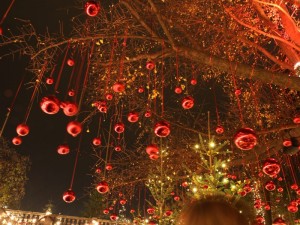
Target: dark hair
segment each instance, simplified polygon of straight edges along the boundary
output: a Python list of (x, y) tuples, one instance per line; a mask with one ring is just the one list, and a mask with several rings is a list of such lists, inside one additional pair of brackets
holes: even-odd
[(181, 225), (246, 225), (251, 224), (251, 217), (248, 210), (244, 212), (238, 209), (231, 203), (223, 198), (213, 198), (207, 198), (202, 200), (198, 200), (193, 202), (184, 209), (179, 219), (178, 224)]

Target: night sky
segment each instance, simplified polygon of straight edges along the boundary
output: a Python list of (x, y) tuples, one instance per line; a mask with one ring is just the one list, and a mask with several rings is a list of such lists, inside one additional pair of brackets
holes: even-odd
[[(65, 127), (68, 122), (65, 117), (61, 112), (57, 115), (51, 116), (47, 115), (40, 110), (39, 105), (39, 100), (44, 96), (42, 91), (35, 101), (29, 117), (28, 124), (30, 127), (30, 133), (27, 137), (23, 138), (23, 144), (16, 148), (19, 153), (29, 156), (32, 163), (29, 175), (29, 180), (26, 186), (26, 194), (22, 202), (21, 209), (31, 211), (41, 211), (50, 199), (55, 206), (54, 213), (60, 213), (68, 215), (78, 215), (82, 209), (83, 202), (86, 197), (86, 188), (90, 186), (92, 179), (88, 174), (90, 173), (94, 160), (91, 155), (91, 151), (90, 143), (84, 142), (82, 146), (77, 170), (73, 187), (78, 200), (71, 204), (64, 203), (62, 199), (62, 193), (69, 188), (75, 157), (75, 152), (78, 140), (70, 143), (71, 147), (71, 154), (64, 156), (58, 155), (56, 151), (57, 146), (70, 138), (66, 133)], [(63, 21), (66, 33), (71, 30), (71, 25), (70, 21), (73, 16), (82, 13), (76, 4), (76, 0), (16, 0), (14, 5), (3, 25), (4, 35), (8, 27), (16, 28), (20, 24), (20, 20), (30, 20), (38, 32), (42, 34), (45, 33), (47, 26), (51, 34), (59, 31), (59, 21)], [(1, 75), (0, 90), (0, 122), (3, 124), (7, 110), (13, 99), (18, 86), (25, 75), (25, 83), (17, 97), (16, 104), (14, 106), (3, 136), (9, 139), (13, 138), (16, 134), (15, 129), (17, 125), (23, 122), (33, 89), (30, 85), (26, 85), (34, 76), (25, 70), (28, 60), (24, 57), (17, 57), (13, 59), (10, 57), (0, 60)], [(1, 0), (0, 15), (2, 15), (7, 8), (10, 2), (9, 0)], [(8, 49), (0, 49), (1, 52)]]

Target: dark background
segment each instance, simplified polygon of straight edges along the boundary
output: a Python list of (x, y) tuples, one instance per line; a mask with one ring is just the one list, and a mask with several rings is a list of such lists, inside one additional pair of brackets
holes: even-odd
[[(94, 161), (90, 154), (91, 148), (89, 143), (83, 143), (73, 187), (77, 198), (75, 202), (71, 204), (65, 203), (62, 199), (62, 195), (69, 187), (75, 159), (75, 151), (78, 144), (78, 140), (71, 140), (71, 154), (64, 156), (58, 155), (56, 151), (57, 146), (71, 137), (66, 136), (65, 127), (68, 121), (61, 112), (57, 115), (51, 116), (45, 114), (40, 110), (38, 101), (43, 97), (43, 91), (35, 101), (29, 117), (28, 124), (30, 127), (30, 133), (27, 137), (23, 138), (23, 144), (15, 148), (19, 153), (29, 156), (32, 163), (28, 181), (26, 187), (26, 194), (22, 202), (21, 209), (31, 211), (42, 211), (50, 199), (55, 206), (54, 213), (60, 213), (68, 215), (75, 215), (79, 216), (83, 208), (83, 204), (87, 196), (86, 187), (91, 186), (92, 179), (89, 175)], [(83, 12), (76, 0), (16, 0), (12, 8), (2, 26), (4, 36), (9, 28), (15, 29), (20, 24), (20, 20), (30, 20), (32, 24), (40, 34), (44, 34), (48, 27), (49, 33), (59, 33), (59, 21), (64, 24), (64, 30), (66, 35), (70, 33), (72, 25), (71, 18)], [(33, 90), (31, 86), (27, 84), (34, 76), (25, 70), (28, 63), (28, 58), (16, 56), (15, 58), (9, 57), (0, 60), (1, 81), (0, 84), (0, 125), (3, 124), (7, 110), (12, 102), (19, 84), (25, 75), (25, 83), (17, 97), (15, 106), (14, 106), (3, 135), (10, 140), (16, 135), (15, 129), (17, 125), (23, 122)], [(2, 17), (10, 2), (9, 0), (1, 0), (0, 7), (0, 17)], [(9, 49), (0, 49), (0, 51), (6, 51)]]

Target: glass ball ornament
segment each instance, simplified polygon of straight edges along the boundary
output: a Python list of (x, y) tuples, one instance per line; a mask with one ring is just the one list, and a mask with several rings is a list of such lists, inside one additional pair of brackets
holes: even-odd
[(124, 84), (120, 82), (116, 82), (114, 85), (113, 83), (112, 90), (117, 93), (121, 93), (125, 91), (125, 85)]
[(140, 93), (140, 94), (144, 92), (144, 88), (140, 87), (138, 89), (138, 93)]
[(284, 139), (283, 144), (284, 147), (288, 147), (292, 146), (292, 142), (291, 139)]
[(125, 205), (127, 203), (126, 199), (122, 199), (118, 202), (122, 205)]
[(132, 209), (130, 211), (131, 214), (135, 213), (135, 211), (136, 210)]
[(134, 123), (138, 121), (139, 119), (139, 114), (136, 112), (130, 112), (127, 117), (128, 121), (132, 123)]
[(155, 68), (155, 64), (154, 61), (147, 61), (146, 64), (146, 69), (149, 70), (153, 70)]
[(105, 168), (105, 169), (109, 171), (113, 169), (112, 165), (109, 163), (108, 162)]
[(273, 181), (268, 181), (265, 185), (265, 189), (269, 191), (272, 191), (276, 189), (276, 186)]
[(263, 216), (259, 215), (256, 216), (256, 221), (258, 224), (262, 224), (265, 220)]
[(54, 79), (52, 77), (48, 77), (47, 79), (46, 77), (46, 84), (51, 85), (54, 83)]
[(197, 84), (197, 80), (194, 78), (192, 78), (190, 82), (192, 86), (193, 85), (196, 85)]
[(109, 215), (109, 210), (108, 209), (104, 209), (103, 212), (103, 214), (107, 215), (108, 213)]
[(99, 14), (100, 8), (99, 4), (95, 1), (88, 1), (87, 3), (86, 1), (85, 7), (85, 11), (88, 16), (93, 17), (97, 16), (98, 12)]
[(167, 211), (163, 214), (167, 217), (168, 217), (172, 215), (173, 213), (173, 211), (171, 210), (165, 210)]
[(78, 112), (78, 108), (77, 104), (69, 102), (62, 102), (60, 105), (60, 106), (63, 110), (63, 112), (65, 115), (70, 117), (75, 116)]
[(16, 131), (19, 136), (24, 136), (28, 135), (30, 131), (29, 127), (25, 124), (23, 123), (24, 124), (20, 124), (16, 127)]
[(148, 155), (156, 154), (160, 153), (159, 152), (158, 146), (154, 144), (151, 144), (146, 147), (146, 151)]
[(178, 196), (174, 196), (174, 198), (173, 198), (175, 201), (179, 201), (180, 199), (180, 197)]
[(248, 184), (246, 184), (243, 188), (243, 190), (247, 193), (251, 192), (252, 191), (252, 187)]
[(115, 146), (114, 149), (117, 153), (118, 152), (122, 151), (122, 147), (118, 145), (119, 146)]
[(70, 189), (68, 190), (67, 191), (63, 193), (63, 199), (66, 203), (70, 203), (74, 202), (76, 198), (75, 193), (75, 192)]
[(295, 124), (300, 124), (300, 114), (298, 113), (294, 116), (293, 121)]
[(170, 133), (170, 127), (169, 123), (168, 123), (165, 121), (161, 121), (157, 123), (156, 122), (154, 129), (154, 134), (155, 132), (156, 136), (161, 137), (167, 137)]
[(288, 211), (292, 213), (296, 213), (298, 211), (298, 207), (297, 206), (293, 204), (289, 204), (287, 207)]
[(46, 96), (48, 97), (43, 97), (40, 103), (40, 106), (41, 110), (47, 114), (53, 115), (54, 114), (58, 113), (60, 109), (60, 101), (54, 96)]
[(242, 93), (240, 89), (236, 89), (235, 92), (236, 97), (237, 96), (241, 95), (241, 93)]
[(234, 142), (236, 146), (237, 147), (242, 150), (246, 150), (245, 151), (253, 149), (257, 144), (257, 136), (255, 132), (250, 128), (241, 128), (241, 129), (237, 131), (237, 132), (234, 136)]
[(70, 149), (68, 145), (64, 144), (65, 145), (59, 145), (57, 149), (57, 153), (61, 155), (65, 155), (69, 153), (70, 151)]
[(174, 90), (176, 94), (181, 94), (183, 90), (182, 89), (180, 86), (179, 87), (175, 87), (175, 90)]
[(67, 127), (67, 131), (71, 136), (75, 137), (79, 135), (80, 134), (82, 130), (82, 126), (80, 122), (74, 121), (72, 121), (68, 123)]
[(17, 146), (22, 144), (22, 140), (21, 137), (17, 136), (18, 137), (14, 137), (12, 140), (12, 143)]
[(113, 94), (109, 93), (108, 92), (105, 96), (105, 99), (109, 101), (111, 101), (113, 98)]
[(286, 220), (284, 220), (280, 217), (278, 217), (273, 220), (272, 225), (287, 225), (285, 221)]
[(145, 112), (144, 116), (147, 118), (151, 117), (151, 110), (150, 112), (149, 110)]
[(98, 146), (101, 145), (101, 139), (99, 137), (95, 137), (92, 142), (94, 146)]
[(67, 60), (67, 65), (71, 67), (73, 67), (75, 65), (75, 61), (74, 60), (70, 58), (70, 59)]
[(101, 182), (97, 184), (96, 189), (100, 194), (104, 194), (108, 192), (109, 192), (109, 186), (107, 182), (105, 181), (101, 181)]
[(114, 127), (115, 132), (119, 133), (119, 134), (124, 132), (125, 130), (125, 125), (123, 123), (119, 122), (120, 123), (116, 123)]
[(219, 134), (223, 134), (224, 132), (224, 127), (220, 125), (219, 124), (216, 128), (216, 133)]
[(263, 167), (263, 169), (262, 169), (265, 174), (271, 177), (273, 177), (279, 173), (280, 171), (280, 165), (277, 161), (277, 160), (273, 158), (269, 158), (265, 160)]
[(71, 97), (75, 96), (75, 90), (72, 89), (68, 91), (68, 95)]
[(100, 168), (96, 168), (95, 171), (95, 173), (100, 174), (101, 173), (101, 169)]
[(194, 105), (194, 98), (190, 96), (185, 97), (182, 101), (182, 107), (185, 109), (191, 109)]
[(115, 221), (119, 220), (118, 219), (118, 218), (117, 214), (111, 214), (110, 216), (110, 220)]
[(277, 190), (280, 194), (281, 193), (285, 190), (281, 187), (278, 187)]
[(153, 215), (155, 211), (155, 209), (153, 208), (148, 208), (147, 211), (148, 214)]
[(182, 182), (181, 186), (185, 188), (189, 186), (188, 182), (187, 181), (183, 181), (185, 182)]
[(294, 190), (298, 190), (299, 187), (297, 187), (299, 186), (295, 183), (291, 185), (291, 189)]

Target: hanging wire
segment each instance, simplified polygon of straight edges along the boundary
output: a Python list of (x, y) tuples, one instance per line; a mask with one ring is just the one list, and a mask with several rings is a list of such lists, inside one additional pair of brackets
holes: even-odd
[(0, 25), (2, 25), (7, 16), (13, 5), (15, 1), (16, 0), (12, 0), (10, 3), (10, 4), (3, 16), (0, 22)]
[(78, 162), (78, 161), (80, 150), (81, 145), (82, 141), (82, 136), (83, 136), (81, 133), (79, 142), (76, 155), (75, 159), (74, 166), (73, 170), (72, 175), (70, 186), (71, 191), (72, 189), (75, 175)]

